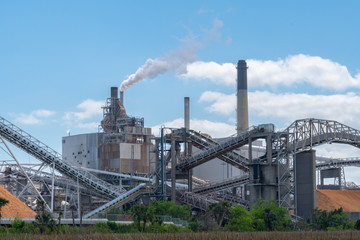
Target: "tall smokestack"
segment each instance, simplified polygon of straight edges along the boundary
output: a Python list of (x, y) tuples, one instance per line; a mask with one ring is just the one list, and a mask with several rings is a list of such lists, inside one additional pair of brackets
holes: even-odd
[(239, 60), (237, 66), (237, 131), (238, 135), (245, 131), (249, 128), (248, 111), (248, 101), (247, 80), (247, 68), (246, 61), (244, 60)]
[(118, 87), (111, 87), (111, 98), (118, 98)]
[(190, 109), (189, 102), (189, 97), (185, 97), (184, 100), (184, 123), (186, 131), (188, 131), (190, 128), (190, 112), (189, 107)]
[(120, 101), (124, 106), (124, 92), (122, 91), (120, 91)]

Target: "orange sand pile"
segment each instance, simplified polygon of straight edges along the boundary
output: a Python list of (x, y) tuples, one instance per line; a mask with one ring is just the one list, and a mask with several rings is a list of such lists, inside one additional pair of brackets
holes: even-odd
[(0, 198), (3, 198), (9, 201), (9, 203), (3, 207), (1, 209), (1, 217), (4, 218), (35, 218), (36, 214), (34, 211), (21, 201), (9, 192), (3, 187), (0, 184)]
[(344, 212), (360, 212), (360, 191), (358, 190), (316, 190), (317, 192), (317, 208), (320, 209), (324, 210), (329, 211), (342, 207)]

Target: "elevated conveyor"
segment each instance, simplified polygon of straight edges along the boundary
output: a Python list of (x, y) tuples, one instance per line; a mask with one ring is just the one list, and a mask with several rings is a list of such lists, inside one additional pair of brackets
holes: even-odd
[(235, 187), (240, 185), (249, 183), (249, 177), (248, 175), (244, 175), (239, 177), (239, 176), (227, 179), (222, 181), (216, 182), (211, 183), (203, 185), (194, 189), (193, 192), (197, 194), (207, 194), (213, 192), (219, 191), (221, 190), (230, 188)]
[[(187, 134), (188, 138), (192, 141), (193, 145), (198, 148), (203, 150), (215, 147), (219, 145), (219, 142), (215, 141), (211, 138), (207, 136), (205, 136), (198, 132), (191, 130), (189, 130)], [(248, 159), (233, 151), (229, 151), (219, 155), (218, 158), (226, 162), (232, 162), (236, 165), (242, 170), (244, 171), (248, 171), (250, 169), (246, 166), (249, 162), (249, 160)]]
[[(256, 134), (261, 133), (260, 129), (256, 128), (238, 136), (229, 138), (219, 143), (215, 146), (203, 151), (199, 152), (188, 158), (184, 159), (184, 161), (177, 165), (177, 169), (182, 170), (188, 170), (193, 168), (210, 160), (218, 157), (224, 154), (237, 148), (245, 145), (249, 143), (249, 140), (254, 141), (262, 136)], [(244, 168), (244, 162), (239, 161), (235, 161), (228, 159), (224, 160), (230, 164), (236, 167), (240, 168)]]
[(231, 203), (235, 205), (239, 205), (249, 210), (249, 202), (236, 195), (234, 195), (230, 193), (224, 193), (222, 194), (213, 196), (213, 200), (214, 199), (218, 201), (226, 201)]
[(134, 188), (124, 193), (118, 197), (103, 205), (89, 212), (82, 217), (86, 219), (94, 216), (100, 213), (102, 213), (111, 208), (119, 206), (124, 204), (130, 201), (135, 199), (140, 195), (146, 192), (147, 192), (145, 182), (140, 184)]
[(181, 202), (185, 204), (187, 204), (195, 208), (205, 211), (207, 210), (209, 205), (212, 203), (217, 203), (218, 201), (201, 195), (190, 192), (183, 192), (177, 191), (177, 199)]
[(318, 163), (317, 162), (316, 167), (319, 171), (319, 169), (324, 169), (336, 167), (349, 167), (351, 166), (360, 167), (360, 158), (352, 158), (350, 159), (344, 159), (331, 161), (322, 163)]
[(23, 130), (1, 117), (0, 118), (0, 136), (4, 137), (8, 141), (27, 153), (33, 156), (39, 160), (48, 164), (52, 166), (55, 162), (55, 169), (61, 173), (71, 178), (76, 181), (78, 180), (81, 185), (87, 188), (97, 191), (105, 197), (111, 199), (115, 198), (121, 195), (124, 191), (122, 188), (115, 186), (104, 181), (98, 178), (92, 174), (86, 171), (73, 167), (67, 163), (63, 161), (61, 155)]

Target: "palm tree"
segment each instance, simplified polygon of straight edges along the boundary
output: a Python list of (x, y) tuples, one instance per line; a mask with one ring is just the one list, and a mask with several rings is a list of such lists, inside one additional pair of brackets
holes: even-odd
[(217, 203), (213, 203), (209, 205), (209, 210), (215, 219), (215, 220), (220, 228), (221, 227), (224, 219), (228, 214), (231, 207), (231, 203), (225, 201), (221, 201)]
[(2, 198), (0, 198), (0, 221), (2, 216), (1, 213), (1, 208), (9, 203), (10, 202), (6, 199)]

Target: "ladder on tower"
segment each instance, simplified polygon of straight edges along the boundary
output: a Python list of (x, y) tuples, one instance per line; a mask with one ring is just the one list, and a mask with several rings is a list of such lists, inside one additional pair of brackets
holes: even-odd
[(121, 195), (125, 190), (117, 186), (108, 183), (98, 178), (94, 175), (88, 172), (81, 169), (76, 168), (67, 163), (62, 160), (62, 156), (54, 150), (46, 145), (23, 130), (8, 121), (2, 117), (0, 117), (0, 136), (4, 137), (8, 141), (27, 153), (33, 156), (39, 160), (50, 165), (55, 165), (55, 169), (61, 173), (73, 179), (86, 188), (91, 189), (99, 193), (103, 196), (109, 199), (115, 198)]

